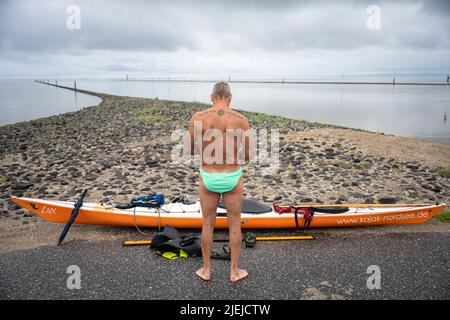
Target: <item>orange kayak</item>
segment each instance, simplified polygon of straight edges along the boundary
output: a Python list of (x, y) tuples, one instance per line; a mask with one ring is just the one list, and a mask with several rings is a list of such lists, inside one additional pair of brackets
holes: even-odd
[[(125, 226), (154, 227), (168, 225), (178, 228), (192, 228), (197, 229), (202, 227), (202, 216), (199, 201), (185, 204), (181, 203), (174, 203), (164, 204), (159, 211), (153, 208), (139, 207), (127, 209), (121, 209), (96, 203), (84, 203), (80, 209), (74, 224), (106, 225), (111, 226)], [(424, 204), (381, 205), (377, 204), (346, 204), (347, 211), (339, 213), (328, 213), (323, 209), (340, 207), (336, 205), (320, 205), (314, 206), (315, 212), (309, 226), (310, 228), (333, 227), (367, 226), (378, 225), (416, 224), (425, 222), (446, 208), (445, 204), (434, 205)], [(277, 213), (270, 206), (266, 212), (258, 213), (243, 212), (241, 216), (242, 228), (253, 229), (294, 228), (298, 225), (303, 226), (306, 222), (301, 212), (296, 217), (294, 213)], [(23, 198), (13, 197), (11, 200), (25, 209), (51, 222), (65, 223), (69, 220), (75, 202), (59, 201), (47, 199)], [(226, 209), (218, 208), (217, 213), (216, 228), (228, 228)]]

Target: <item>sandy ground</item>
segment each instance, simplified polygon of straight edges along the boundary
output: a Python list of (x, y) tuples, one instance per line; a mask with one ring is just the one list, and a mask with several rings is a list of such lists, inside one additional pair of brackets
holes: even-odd
[(329, 141), (342, 142), (357, 147), (357, 149), (367, 155), (378, 157), (383, 157), (387, 159), (393, 158), (399, 161), (409, 161), (414, 160), (422, 164), (432, 167), (450, 167), (450, 146), (439, 143), (417, 139), (401, 137), (348, 129), (324, 128), (306, 131), (299, 134), (285, 136), (287, 142), (300, 142), (305, 138), (319, 138), (324, 141), (331, 142)]

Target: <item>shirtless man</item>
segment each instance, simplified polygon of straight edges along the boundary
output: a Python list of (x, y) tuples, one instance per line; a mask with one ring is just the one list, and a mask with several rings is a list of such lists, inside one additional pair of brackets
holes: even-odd
[(191, 154), (199, 154), (201, 162), (199, 185), (199, 195), (203, 218), (203, 226), (201, 236), (201, 245), (204, 265), (195, 273), (207, 282), (211, 277), (211, 251), (218, 204), (222, 194), (227, 213), (231, 254), (231, 265), (230, 280), (234, 282), (244, 278), (248, 275), (247, 271), (238, 268), (242, 240), (240, 219), (243, 199), (243, 181), (241, 164), (250, 160), (250, 153), (249, 124), (247, 119), (241, 114), (231, 109), (230, 104), (232, 96), (229, 85), (221, 81), (215, 85), (211, 95), (212, 107), (194, 114), (189, 122), (190, 146)]

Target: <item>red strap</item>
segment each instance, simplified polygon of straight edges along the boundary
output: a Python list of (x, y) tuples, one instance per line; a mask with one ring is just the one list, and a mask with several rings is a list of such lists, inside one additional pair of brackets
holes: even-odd
[(303, 217), (305, 220), (306, 221), (311, 221), (312, 219), (313, 213), (313, 209), (310, 207), (304, 207), (301, 212), (303, 213)]
[(299, 214), (300, 213), (303, 214), (304, 218), (307, 220), (311, 220), (313, 214), (313, 210), (312, 207), (293, 207), (295, 206), (284, 207), (277, 205), (274, 202), (273, 207), (274, 211), (281, 214), (284, 213), (295, 213), (295, 209), (297, 209)]
[(273, 207), (273, 208), (276, 213), (281, 213), (279, 214), (286, 213), (293, 213), (292, 209), (294, 208), (290, 207), (282, 207), (278, 205), (277, 206), (274, 202)]
[(304, 228), (308, 228), (313, 218), (314, 212), (313, 208), (311, 207), (296, 207), (292, 206), (288, 207), (282, 207), (274, 203), (273, 206), (274, 211), (280, 214), (287, 213), (294, 213), (295, 215), (295, 222), (298, 229), (297, 213), (298, 214), (299, 213), (303, 215), (304, 223)]

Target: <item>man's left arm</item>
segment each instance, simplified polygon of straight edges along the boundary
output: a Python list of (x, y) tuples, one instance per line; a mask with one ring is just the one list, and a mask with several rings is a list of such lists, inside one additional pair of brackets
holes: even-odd
[(244, 137), (245, 158), (245, 162), (248, 162), (254, 159), (255, 153), (255, 142), (254, 138), (250, 129), (249, 123), (247, 118), (246, 117), (243, 123)]

